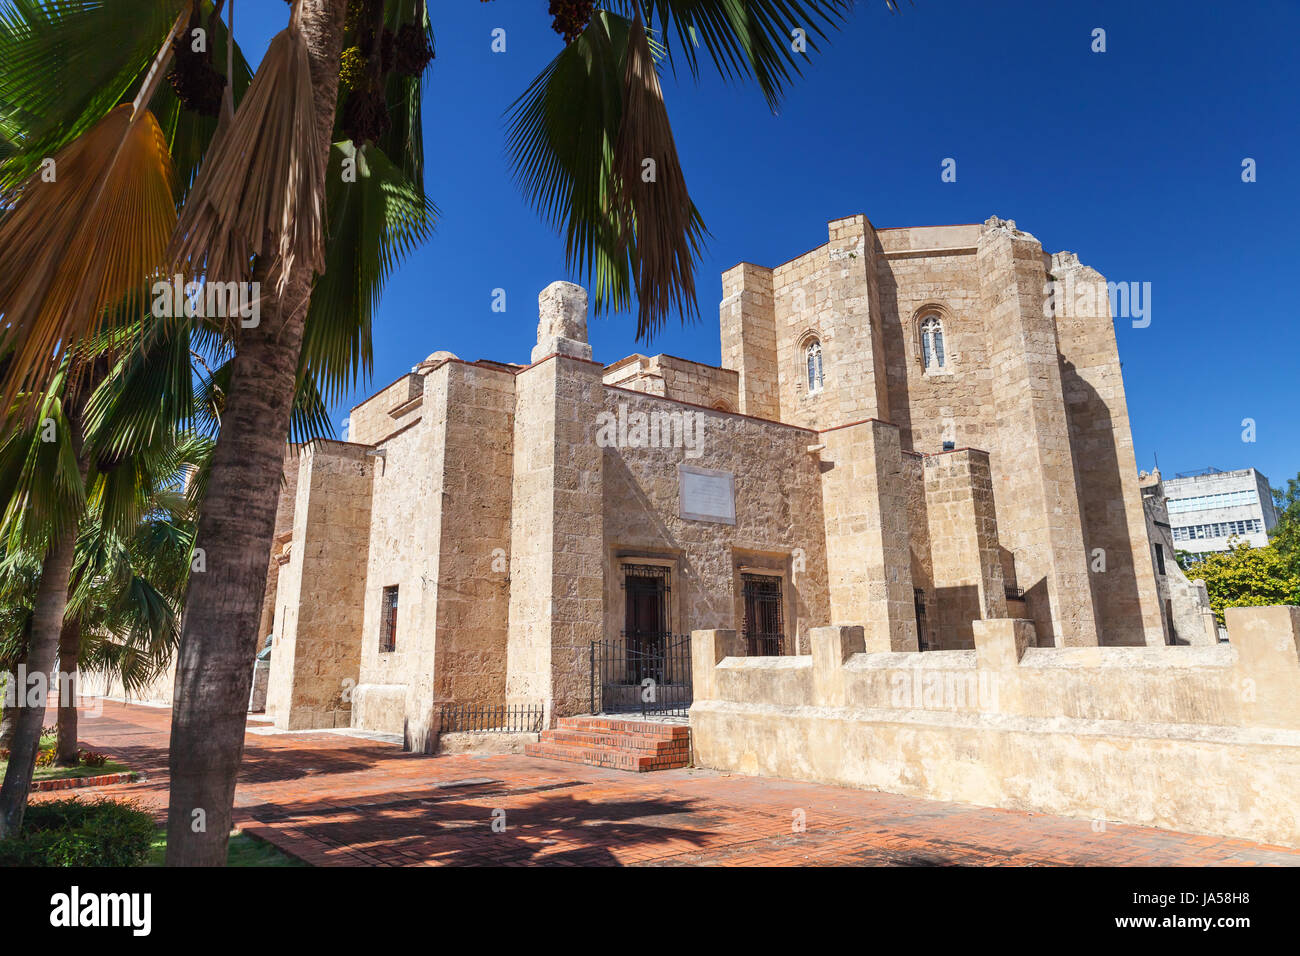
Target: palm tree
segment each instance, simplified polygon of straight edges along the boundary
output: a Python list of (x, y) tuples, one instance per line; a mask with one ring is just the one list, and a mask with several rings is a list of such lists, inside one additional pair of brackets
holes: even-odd
[[(194, 494), (172, 487), (177, 468), (201, 466), (211, 442), (199, 436), (186, 436), (169, 451), (170, 464), (159, 455), (147, 456), (149, 474), (142, 475), (152, 487), (138, 485), (140, 521), (126, 536), (116, 531), (104, 509), (115, 495), (100, 481), (96, 497), (81, 520), (71, 581), (71, 591), (58, 646), (58, 669), (61, 681), (57, 722), (59, 763), (74, 764), (78, 761), (75, 685), (80, 668), (117, 678), (127, 690), (142, 688), (167, 669), (179, 638), (179, 624), (193, 541)], [(0, 557), (0, 661), (10, 674), (27, 661), (27, 638), (33, 619), (32, 593), (36, 591), (42, 569), (41, 557), (27, 549)], [(123, 463), (126, 472), (136, 471), (136, 461)], [(18, 714), (15, 707), (6, 716)]]
[[(184, 484), (184, 477), (206, 468), (212, 441), (190, 432), (168, 435), (159, 445), (112, 466), (112, 475), (121, 476), (119, 492), (103, 480), (97, 483), (81, 523), (71, 589), (59, 645), (60, 702), (58, 712), (58, 763), (74, 764), (78, 761), (75, 681), (82, 663), (92, 670), (117, 677), (128, 692), (149, 684), (166, 670), (179, 643), (181, 612), (191, 564), (197, 503), (194, 482)], [(118, 513), (124, 511), (139, 518), (124, 534)], [(126, 502), (113, 500), (122, 494)]]
[[(0, 523), (9, 555), (27, 551), (42, 556), (40, 574), (33, 597), (25, 651), (28, 675), (48, 675), (53, 668), (62, 630), (75, 549), (78, 513), (83, 505), (88, 463), (82, 440), (84, 390), (65, 403), (61, 397), (69, 365), (66, 361), (53, 383), (55, 391), (42, 396), (37, 404), (39, 420), (28, 419), (24, 425), (10, 428), (0, 451), (0, 500), (8, 503)], [(19, 831), (34, 768), (45, 710), (44, 694), (38, 694), (36, 706), (29, 706), (23, 688), (18, 687), (10, 757), (0, 790), (0, 839)]]
[[(386, 77), (374, 65), (380, 24), (429, 30), (423, 0), (297, 0), (287, 38), (272, 47), (257, 75), (273, 78), (246, 97), (232, 123), (254, 143), (261, 128), (277, 130), (286, 149), (253, 150), (241, 168), (232, 156), (199, 173), (197, 189), (203, 202), (187, 201), (173, 249), (209, 275), (248, 274), (267, 281), (260, 326), (239, 332), (198, 538), (209, 543), (209, 571), (191, 582), (178, 668), (170, 760), (172, 783), (168, 830), (168, 863), (218, 865), (223, 862), (244, 732), (244, 715), (280, 471), (295, 385), (305, 369), (316, 369), (330, 388), (367, 365), (369, 307), (404, 245), (421, 239), (430, 219), (423, 195), (420, 155), (420, 77)], [(803, 30), (809, 51), (848, 11), (850, 0), (614, 0), (593, 15), (585, 4), (568, 4), (556, 24), (567, 45), (514, 107), (509, 140), (520, 184), (545, 216), (565, 232), (568, 261), (593, 287), (597, 310), (638, 305), (638, 334), (650, 334), (675, 310), (694, 311), (693, 268), (704, 231), (677, 161), (657, 74), (657, 60), (698, 72), (702, 51), (725, 76), (752, 79), (773, 104), (804, 59), (791, 31)], [(403, 227), (347, 219), (366, 193), (340, 187), (326, 160), (364, 158), (372, 176), (401, 171), (412, 196)], [(14, 328), (36, 343), (73, 344), (103, 313), (51, 319), (41, 313), (21, 314)], [(226, 208), (253, 178), (250, 163), (281, 186), (267, 209)], [(7, 377), (8, 389), (43, 377), (44, 350), (29, 347)], [(239, 237), (218, 226), (242, 209), (246, 221), (263, 225)], [(311, 295), (317, 282), (358, 289), (348, 300)], [(332, 255), (357, 268), (316, 277)], [(348, 96), (339, 109), (339, 66), (344, 44)], [(0, 288), (0, 313), (29, 301)], [(372, 242), (345, 250), (339, 244), (349, 229)], [(658, 167), (653, 183), (639, 175), (647, 159)], [(13, 100), (0, 81), (0, 103)], [(0, 244), (0, 276), (8, 254)]]

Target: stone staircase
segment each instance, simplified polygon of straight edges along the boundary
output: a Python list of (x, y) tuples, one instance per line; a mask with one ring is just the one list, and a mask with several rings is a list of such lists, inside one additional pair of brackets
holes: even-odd
[(538, 742), (525, 745), (525, 755), (608, 768), (640, 772), (681, 768), (690, 765), (690, 729), (688, 725), (600, 716), (560, 717), (557, 729), (543, 731)]

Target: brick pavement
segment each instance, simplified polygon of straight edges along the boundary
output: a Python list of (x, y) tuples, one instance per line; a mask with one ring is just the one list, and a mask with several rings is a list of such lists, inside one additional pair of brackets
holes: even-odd
[[(924, 800), (885, 793), (689, 769), (637, 774), (513, 755), (411, 755), (386, 743), (323, 732), (266, 735), (249, 733), (236, 798), (236, 825), (296, 856), (318, 865), (668, 865), (787, 866), (840, 865), (1300, 865), (1300, 851), (1231, 839), (1112, 824), (1097, 832), (1088, 821)], [(164, 816), (166, 803), (166, 756), (169, 710), (105, 701), (102, 717), (81, 720), (81, 741), (130, 764), (147, 778), (135, 784), (78, 790), (78, 794), (130, 795)], [(493, 820), (504, 820), (505, 832), (493, 832)]]

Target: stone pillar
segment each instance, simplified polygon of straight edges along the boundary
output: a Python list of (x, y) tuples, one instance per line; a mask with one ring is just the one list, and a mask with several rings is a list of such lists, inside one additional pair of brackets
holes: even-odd
[(364, 564), (358, 567), (358, 556), (367, 554), (374, 466), (365, 446), (322, 440), (304, 447), (300, 459), (289, 562), (280, 570), (278, 593), (284, 612), (273, 646), (267, 696), (268, 710), (274, 713), (276, 726), (289, 730), (351, 726), (351, 702), (347, 691), (359, 681), (366, 578)]
[(1207, 586), (1203, 580), (1196, 580), (1191, 582), (1197, 594), (1204, 636), (1204, 643), (1216, 646), (1219, 642), (1219, 627), (1209, 601)]
[(536, 344), (531, 353), (531, 362), (537, 362), (553, 354), (560, 354), (588, 360), (592, 359), (592, 349), (588, 342), (587, 325), (588, 296), (586, 290), (572, 282), (556, 281), (547, 286), (539, 295), (539, 321)]
[(833, 353), (827, 355), (827, 390), (838, 397), (839, 414), (830, 424), (873, 418), (889, 421), (890, 417), (882, 319), (877, 270), (877, 243), (874, 226), (861, 214), (829, 222), (827, 302), (831, 314), (822, 320), (822, 327), (833, 344)]
[(434, 753), (437, 715), (442, 704), (497, 705), (505, 701), (511, 516), (514, 376), (509, 372), (452, 361), (437, 366), (424, 378), (422, 415), (429, 453), (419, 459), (432, 480), (421, 517), (426, 574), (412, 575), (423, 581), (432, 599), (425, 601), (420, 629), (399, 640), (406, 673), (405, 735), (407, 748), (416, 752)]
[(836, 707), (846, 705), (844, 665), (852, 656), (865, 650), (864, 629), (860, 626), (831, 626), (810, 629), (809, 634), (812, 652), (814, 705)]
[(974, 647), (972, 624), (975, 620), (1006, 617), (1007, 611), (988, 453), (973, 449), (962, 450), (927, 456), (924, 461), (925, 491), (931, 561), (935, 623), (938, 649), (969, 649)]
[(1230, 642), (1237, 654), (1237, 686), (1241, 692), (1244, 722), (1249, 726), (1300, 729), (1300, 607), (1287, 606), (1228, 608), (1225, 613)]
[(911, 574), (907, 500), (898, 426), (874, 420), (822, 432), (822, 486), (831, 617), (833, 623), (862, 624), (864, 631), (867, 651), (916, 651), (918, 647)]
[[(589, 642), (600, 638), (603, 613), (603, 510), (602, 451), (595, 441), (596, 418), (603, 407), (602, 367), (551, 348), (552, 329), (585, 334), (585, 292), (567, 284), (554, 284), (542, 295), (542, 311), (557, 300), (546, 295), (557, 288), (565, 313), (558, 321), (544, 319), (539, 328), (539, 349), (552, 356), (516, 375), (511, 525), (510, 586), (506, 691), (508, 703), (544, 703), (548, 719), (589, 712)], [(557, 335), (558, 342), (585, 342)]]
[(718, 699), (715, 666), (727, 657), (745, 656), (744, 642), (734, 629), (719, 630), (699, 630), (691, 632), (692, 678), (692, 696), (694, 701)]
[(1091, 571), (1099, 632), (1105, 644), (1162, 646), (1165, 642), (1165, 629), (1139, 485), (1132, 478), (1137, 468), (1106, 279), (1064, 251), (1051, 256), (1052, 290), (1050, 312), (1054, 314), (1071, 443), (1082, 510), (1085, 544), (1090, 555), (1100, 548), (1105, 558), (1105, 571)]
[(1027, 648), (1035, 646), (1037, 639), (1033, 621), (1003, 618), (973, 622), (973, 629), (977, 669), (980, 673), (980, 685), (990, 697), (987, 702), (994, 711), (1013, 714), (1024, 712), (1018, 668)]
[(720, 304), (720, 320), (722, 367), (736, 370), (739, 375), (739, 412), (768, 420), (781, 420), (778, 386), (776, 336), (771, 269), (742, 262), (722, 275), (723, 298)]
[(993, 414), (1000, 425), (991, 457), (997, 520), (1002, 542), (1014, 561), (1014, 578), (1025, 591), (1027, 605), (1040, 639), (1061, 647), (1099, 644), (1076, 482), (1055, 326), (1045, 309), (1046, 274), (1041, 246), (1033, 236), (1015, 229), (1015, 223), (994, 218), (985, 223), (976, 249), (981, 301), (989, 334), (989, 366), (992, 371)]

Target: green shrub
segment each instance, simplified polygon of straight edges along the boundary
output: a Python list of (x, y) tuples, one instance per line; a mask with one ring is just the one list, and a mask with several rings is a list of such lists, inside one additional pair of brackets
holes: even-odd
[(0, 841), (0, 866), (83, 867), (141, 865), (147, 857), (155, 828), (151, 815), (134, 803), (106, 801), (84, 802), (74, 798), (33, 804), (26, 809), (22, 831), (15, 837)]

